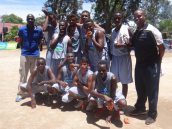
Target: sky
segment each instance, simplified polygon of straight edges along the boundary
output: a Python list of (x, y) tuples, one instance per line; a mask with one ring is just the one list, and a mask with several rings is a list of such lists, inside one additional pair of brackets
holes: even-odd
[[(25, 20), (26, 22), (26, 18), (27, 14), (31, 13), (32, 14), (36, 17), (39, 17), (43, 15), (43, 12), (41, 11), (43, 6), (44, 6), (44, 3), (48, 0), (0, 0), (0, 16), (4, 15), (4, 14), (8, 15), (13, 13), (14, 14), (22, 18), (24, 22)], [(83, 6), (83, 10), (86, 10), (91, 11), (91, 4), (89, 3), (84, 3)], [(170, 0), (171, 2), (172, 4), (172, 0)]]
[[(31, 14), (30, 13), (34, 15), (35, 17), (39, 17), (43, 15), (43, 12), (41, 11), (43, 6), (44, 6), (44, 3), (48, 0), (0, 0), (0, 16), (5, 15), (5, 14), (8, 15), (13, 13), (14, 14), (22, 18), (24, 22), (25, 20), (26, 22), (26, 18), (27, 14)], [(90, 3), (86, 3), (83, 5), (83, 9), (90, 11), (91, 7), (91, 4)]]

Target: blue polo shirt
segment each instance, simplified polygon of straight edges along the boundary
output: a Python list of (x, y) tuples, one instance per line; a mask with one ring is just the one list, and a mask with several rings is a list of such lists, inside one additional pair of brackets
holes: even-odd
[(26, 56), (38, 56), (40, 55), (39, 46), (40, 42), (43, 37), (43, 33), (41, 28), (39, 27), (35, 27), (34, 30), (29, 30), (27, 26), (26, 24), (26, 26), (22, 26), (19, 30), (18, 36), (21, 38), (22, 38), (21, 53), (21, 55)]

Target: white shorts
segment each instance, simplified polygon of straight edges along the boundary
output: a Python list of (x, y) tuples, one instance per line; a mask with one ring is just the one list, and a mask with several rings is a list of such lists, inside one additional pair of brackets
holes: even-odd
[[(46, 84), (45, 84), (41, 86), (35, 85), (37, 84), (32, 84), (32, 93), (34, 94), (42, 92), (48, 92), (47, 89), (47, 87), (50, 85)], [(27, 84), (28, 83), (23, 83), (19, 85), (21, 86), (19, 87), (23, 88), (28, 89)]]
[[(119, 100), (125, 100), (125, 98), (121, 91), (119, 90), (117, 90), (116, 93), (116, 97), (114, 99), (114, 104), (117, 104)], [(95, 100), (97, 103), (98, 108), (103, 108), (103, 106), (105, 103), (105, 101), (103, 99), (99, 98), (97, 98), (91, 97), (90, 100)]]
[(65, 87), (65, 89), (62, 85), (61, 87), (58, 83), (55, 83), (55, 85), (54, 83), (52, 87), (63, 93), (67, 93), (69, 91), (70, 87), (68, 86)]

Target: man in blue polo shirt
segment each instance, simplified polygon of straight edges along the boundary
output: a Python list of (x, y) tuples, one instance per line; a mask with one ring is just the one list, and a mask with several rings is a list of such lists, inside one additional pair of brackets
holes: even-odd
[[(27, 82), (27, 80), (28, 72), (33, 70), (36, 65), (36, 61), (39, 56), (40, 56), (40, 52), (39, 47), (41, 40), (43, 37), (43, 33), (41, 28), (34, 26), (35, 18), (32, 14), (28, 14), (27, 17), (27, 25), (23, 26), (19, 29), (18, 35), (20, 40), (19, 41), (20, 45), (21, 43), (21, 48), (20, 65), (19, 71), (20, 75), (20, 81), (19, 86)], [(17, 94), (16, 102), (20, 101), (22, 97), (22, 95), (21, 97), (22, 92), (19, 88), (18, 96)]]

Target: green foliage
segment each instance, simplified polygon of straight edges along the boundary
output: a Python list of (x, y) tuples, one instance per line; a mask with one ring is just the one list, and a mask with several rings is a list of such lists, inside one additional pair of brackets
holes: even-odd
[(172, 15), (170, 17), (170, 14), (172, 10), (171, 11), (172, 7), (170, 10), (170, 5), (171, 7), (169, 0), (148, 0), (146, 1), (142, 0), (141, 4), (140, 5), (141, 8), (146, 11), (148, 21), (152, 24), (156, 26), (159, 22), (161, 20), (165, 18), (167, 18), (171, 17)]
[(165, 32), (172, 32), (172, 19), (167, 19), (163, 20), (159, 23), (159, 27), (160, 31)]
[(35, 25), (38, 26), (42, 26), (45, 21), (45, 16), (40, 16), (42, 17), (37, 17), (35, 20)]
[(132, 11), (133, 12), (138, 8), (140, 1), (141, 0), (103, 0), (105, 1), (100, 0), (96, 0), (95, 5), (95, 15), (94, 20), (95, 20), (101, 24), (102, 24), (105, 29), (107, 33), (110, 33), (110, 31), (112, 27), (111, 24), (112, 26), (113, 17), (114, 13), (118, 11), (123, 12), (124, 12), (124, 17), (128, 17), (132, 15)]
[(2, 18), (2, 22), (9, 23), (22, 24), (23, 23), (23, 19), (13, 14), (9, 14), (11, 15), (3, 15)]
[(10, 31), (10, 32), (5, 35), (4, 37), (4, 41), (14, 41), (16, 36), (17, 36), (18, 31), (18, 27), (17, 26), (13, 26)]
[(65, 17), (69, 14), (72, 13), (77, 15), (77, 11), (80, 9), (82, 9), (82, 2), (83, 4), (82, 0), (47, 0), (47, 3), (46, 1), (45, 6), (50, 5), (48, 6), (52, 7), (53, 12), (58, 15), (58, 18), (61, 19)]

